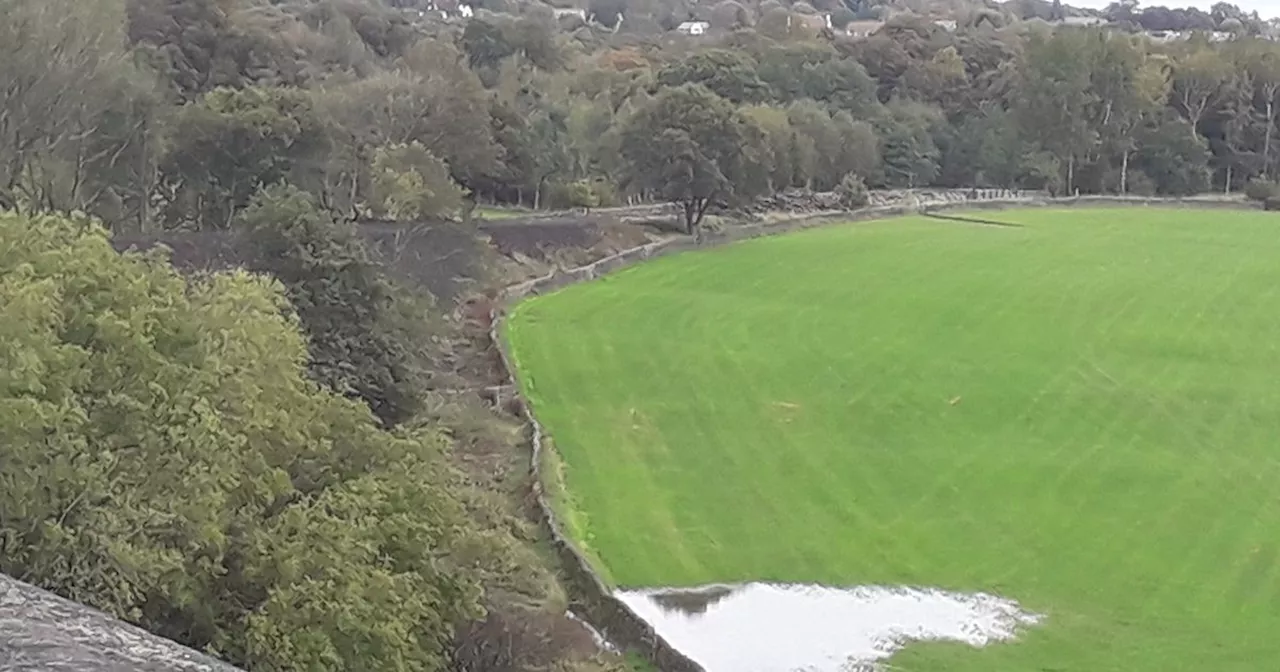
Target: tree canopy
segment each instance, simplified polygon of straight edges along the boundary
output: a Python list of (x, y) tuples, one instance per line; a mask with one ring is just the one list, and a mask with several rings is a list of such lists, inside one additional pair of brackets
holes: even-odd
[(379, 429), (365, 406), (328, 392), (306, 374), (307, 345), (296, 321), (285, 316), (286, 297), (278, 283), (240, 271), (190, 281), (177, 275), (161, 255), (117, 254), (99, 225), (79, 218), (5, 214), (0, 219), (0, 430), (5, 468), (0, 476), (0, 571), (37, 583), (253, 669), (445, 669), (454, 624), (481, 615), (476, 579), (447, 559), (467, 527), (443, 454), (446, 443), (432, 431), (388, 433)]

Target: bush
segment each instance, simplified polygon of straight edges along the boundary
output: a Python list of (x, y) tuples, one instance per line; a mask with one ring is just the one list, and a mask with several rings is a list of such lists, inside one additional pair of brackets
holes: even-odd
[(849, 209), (864, 207), (869, 203), (869, 191), (863, 178), (851, 173), (844, 176), (835, 189), (842, 206)]
[(1135, 170), (1130, 172), (1128, 180), (1128, 195), (1150, 197), (1157, 195), (1157, 186), (1154, 180), (1144, 172), (1139, 170)]
[(1272, 196), (1264, 200), (1264, 209), (1267, 211), (1280, 211), (1280, 196)]
[(1260, 178), (1256, 178), (1248, 183), (1245, 189), (1246, 196), (1252, 201), (1266, 202), (1271, 199), (1280, 197), (1280, 185), (1273, 181)]
[(578, 180), (567, 183), (556, 183), (551, 185), (543, 203), (552, 209), (610, 207), (617, 204), (617, 197), (615, 189), (610, 183), (600, 180)]
[(101, 226), (76, 219), (0, 214), (0, 369), (7, 375), (0, 392), (0, 457), (5, 479), (0, 491), (0, 571), (124, 618), (194, 648), (212, 650), (236, 665), (261, 670), (415, 670), (437, 672), (447, 669), (456, 626), (484, 616), (476, 562), (462, 552), (481, 543), (460, 492), (462, 479), (447, 462), (448, 437), (428, 427), (394, 433), (381, 431), (364, 405), (342, 398), (307, 379), (307, 343), (277, 281), (236, 271), (190, 279), (179, 276), (162, 255), (117, 254)]

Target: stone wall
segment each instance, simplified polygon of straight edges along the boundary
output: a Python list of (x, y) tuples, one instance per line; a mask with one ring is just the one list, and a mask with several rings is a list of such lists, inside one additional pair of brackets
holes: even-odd
[(13, 672), (238, 672), (236, 668), (80, 604), (68, 600), (0, 573), (0, 671)]
[(829, 212), (781, 222), (736, 226), (704, 234), (696, 239), (684, 235), (632, 248), (581, 267), (553, 271), (544, 276), (510, 286), (501, 291), (492, 317), (490, 337), (500, 353), (504, 374), (516, 397), (514, 403), (530, 429), (532, 445), (532, 481), (539, 520), (551, 538), (575, 609), (611, 642), (624, 650), (638, 652), (662, 672), (698, 672), (703, 668), (666, 643), (647, 623), (615, 597), (560, 525), (542, 488), (541, 469), (544, 431), (520, 391), (508, 347), (500, 332), (506, 308), (525, 297), (547, 293), (575, 283), (593, 280), (621, 268), (672, 253), (718, 246), (743, 240), (847, 222), (874, 220), (916, 213), (964, 209), (1000, 209), (1014, 207), (1109, 206), (1162, 206), (1257, 209), (1256, 204), (1221, 197), (1199, 197), (1179, 199), (1091, 196), (1054, 199), (1040, 193), (996, 190), (920, 192), (896, 199), (892, 205), (874, 205), (850, 212)]

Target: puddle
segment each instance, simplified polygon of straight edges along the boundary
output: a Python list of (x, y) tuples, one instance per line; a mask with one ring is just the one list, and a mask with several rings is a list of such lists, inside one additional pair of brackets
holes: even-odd
[(616, 594), (673, 646), (711, 672), (841, 672), (878, 669), (876, 664), (912, 641), (934, 640), (955, 641), (978, 646), (1013, 638), (1020, 628), (1037, 623), (1041, 617), (1023, 611), (1015, 602), (988, 595), (899, 588), (869, 587), (842, 589), (817, 586), (754, 583), (740, 586), (710, 586), (698, 589), (621, 591)]

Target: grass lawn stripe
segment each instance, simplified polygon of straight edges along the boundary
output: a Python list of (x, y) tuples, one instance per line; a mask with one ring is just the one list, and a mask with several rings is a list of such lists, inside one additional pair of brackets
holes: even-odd
[(1131, 208), (983, 213), (1025, 228), (984, 227), (912, 218), (829, 228), (668, 257), (519, 305), (506, 325), (525, 390), (564, 459), (565, 483), (586, 524), (579, 530), (612, 579), (623, 586), (684, 585), (761, 579), (839, 584), (909, 584), (997, 592), (1051, 617), (1018, 641), (981, 650), (946, 644), (914, 644), (893, 659), (894, 670), (1263, 670), (1280, 658), (1280, 489), (1280, 376), (1280, 315), (1280, 218), (1264, 213)]

